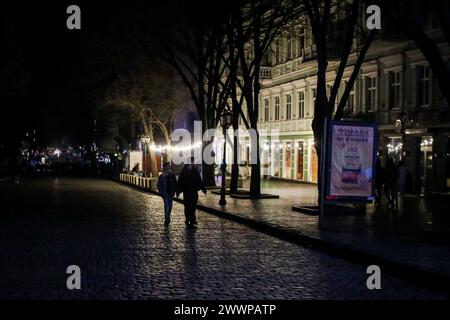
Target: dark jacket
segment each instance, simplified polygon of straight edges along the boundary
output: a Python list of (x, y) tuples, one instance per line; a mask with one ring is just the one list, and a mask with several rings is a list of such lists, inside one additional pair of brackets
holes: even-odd
[(162, 174), (159, 176), (157, 184), (157, 188), (160, 194), (164, 197), (173, 197), (177, 189), (177, 181), (175, 175), (171, 173), (170, 173), (166, 175)]
[(396, 165), (392, 162), (388, 162), (384, 171), (384, 173), (385, 183), (389, 186), (395, 186), (398, 174), (398, 171)]
[(196, 193), (201, 189), (206, 194), (206, 189), (204, 186), (203, 181), (197, 169), (194, 166), (190, 171), (187, 165), (185, 165), (180, 174), (178, 181), (177, 193), (191, 194)]
[(383, 185), (384, 181), (384, 169), (381, 164), (381, 162), (378, 158), (376, 162), (375, 181), (375, 185), (378, 189), (379, 188)]

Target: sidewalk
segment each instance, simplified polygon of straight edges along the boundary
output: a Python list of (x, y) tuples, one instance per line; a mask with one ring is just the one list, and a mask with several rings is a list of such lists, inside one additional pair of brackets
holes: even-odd
[(422, 277), (427, 283), (450, 288), (450, 240), (446, 237), (450, 236), (450, 218), (444, 201), (434, 201), (407, 196), (397, 213), (383, 206), (379, 208), (369, 205), (366, 213), (325, 215), (325, 229), (318, 229), (318, 217), (292, 211), (292, 205), (308, 205), (315, 204), (317, 197), (317, 186), (297, 184), (286, 182), (267, 182), (262, 184), (264, 193), (280, 194), (280, 199), (260, 200), (246, 200), (227, 198), (227, 205), (223, 207), (218, 204), (219, 196), (211, 194), (200, 196), (199, 209), (241, 222), (283, 238), (300, 243), (304, 243), (344, 255), (352, 259), (388, 267), (406, 275)]
[(366, 213), (344, 214), (325, 214), (325, 229), (318, 229), (318, 217), (292, 211), (292, 205), (312, 205), (316, 203), (318, 189), (314, 185), (272, 181), (262, 183), (262, 192), (280, 195), (280, 199), (247, 200), (227, 197), (227, 205), (219, 206), (219, 196), (211, 193), (206, 196), (200, 194), (198, 209), (245, 224), (251, 227), (289, 241), (312, 246), (355, 261), (370, 265), (374, 264), (391, 271), (431, 286), (450, 289), (450, 240), (450, 219), (445, 201), (435, 201), (410, 197), (406, 197), (398, 212), (391, 211), (384, 206), (377, 208), (370, 204)]

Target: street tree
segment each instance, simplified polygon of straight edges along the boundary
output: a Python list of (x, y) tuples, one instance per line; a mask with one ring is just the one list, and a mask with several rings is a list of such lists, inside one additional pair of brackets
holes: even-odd
[[(202, 11), (206, 13), (200, 21), (198, 14), (190, 14), (189, 12), (197, 10), (198, 2), (189, 8), (182, 8), (183, 13), (176, 12), (177, 21), (172, 25), (173, 31), (169, 33), (172, 37), (167, 37), (167, 32), (155, 36), (159, 40), (160, 50), (158, 55), (173, 67), (176, 71), (188, 90), (195, 105), (202, 124), (202, 131), (204, 132), (209, 129), (215, 129), (218, 125), (220, 117), (228, 106), (229, 82), (225, 66), (222, 62), (226, 49), (226, 31), (222, 22), (227, 8), (202, 2)], [(203, 161), (202, 168), (203, 179), (206, 186), (215, 186), (214, 171), (214, 166)], [(203, 146), (203, 151), (209, 143), (204, 141)]]
[[(227, 34), (228, 48), (230, 48), (229, 54), (225, 64), (229, 66), (233, 78), (232, 83), (239, 90), (231, 90), (231, 97), (234, 114), (233, 127), (237, 126), (237, 118), (241, 117), (247, 129), (253, 129), (256, 134), (256, 141), (252, 141), (252, 147), (257, 149), (252, 150), (252, 154), (256, 155), (256, 159), (252, 159), (251, 170), (250, 195), (258, 198), (261, 194), (260, 180), (261, 176), (260, 149), (259, 145), (260, 137), (258, 132), (259, 110), (259, 96), (261, 88), (260, 73), (263, 60), (266, 56), (273, 40), (293, 19), (297, 18), (302, 10), (301, 2), (281, 0), (249, 0), (234, 6), (230, 13), (230, 21), (227, 28), (229, 30)], [(245, 101), (246, 111), (242, 110), (242, 102)], [(236, 174), (237, 166), (232, 172)]]
[(151, 69), (142, 67), (145, 64), (139, 64), (141, 67), (136, 70), (130, 70), (128, 74), (121, 76), (115, 80), (107, 91), (104, 97), (104, 106), (111, 106), (129, 109), (132, 115), (132, 120), (140, 121), (144, 134), (149, 139), (145, 142), (148, 151), (150, 150), (151, 171), (153, 176), (157, 176), (158, 174), (156, 163), (156, 157), (154, 149), (155, 141), (155, 133), (160, 132), (164, 138), (167, 146), (166, 150), (169, 162), (171, 159), (171, 122), (176, 103), (176, 94), (174, 90), (174, 86), (168, 86), (167, 83), (173, 83), (173, 78), (169, 70), (162, 68), (160, 64), (154, 63)]
[(450, 47), (450, 5), (448, 1), (444, 0), (435, 0), (428, 2), (424, 1), (398, 2), (394, 1), (378, 0), (379, 1), (371, 1), (379, 5), (388, 18), (387, 23), (396, 26), (399, 30), (403, 30), (409, 38), (413, 40), (421, 51), (428, 62), (432, 70), (442, 94), (450, 108), (450, 71), (448, 59), (444, 56), (442, 48), (440, 46), (441, 39), (439, 39), (429, 33), (431, 20), (443, 31), (444, 41)]
[[(323, 160), (321, 156), (321, 145), (323, 137), (324, 118), (340, 120), (344, 114), (344, 109), (367, 53), (377, 34), (377, 30), (366, 30), (363, 8), (359, 0), (344, 2), (332, 0), (303, 0), (315, 42), (317, 67), (317, 89), (312, 126), (319, 163)], [(329, 64), (331, 60), (339, 61), (334, 81), (331, 88), (327, 89), (327, 72), (329, 68)], [(343, 78), (345, 70), (352, 65), (352, 69), (350, 79), (343, 85)], [(340, 87), (344, 86), (344, 94), (339, 99), (338, 94)], [(322, 178), (319, 172), (318, 178), (320, 183)]]

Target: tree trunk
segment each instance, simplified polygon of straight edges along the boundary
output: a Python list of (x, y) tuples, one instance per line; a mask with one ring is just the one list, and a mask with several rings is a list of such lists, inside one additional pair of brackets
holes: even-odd
[(447, 65), (440, 53), (439, 49), (435, 43), (418, 27), (413, 24), (406, 27), (407, 31), (414, 40), (421, 51), (426, 58), (430, 65), (433, 71), (433, 74), (436, 78), (442, 94), (450, 108), (450, 73), (448, 70)]
[(172, 155), (173, 153), (171, 147), (171, 141), (170, 136), (165, 135), (166, 145), (167, 145), (166, 152), (166, 161), (168, 162), (172, 162)]
[(207, 187), (214, 187), (216, 186), (215, 179), (215, 168), (214, 164), (206, 164), (204, 161), (202, 164), (202, 172), (204, 185)]
[[(405, 17), (398, 7), (393, 10), (389, 3), (385, 7), (388, 14), (391, 19), (398, 20), (400, 24), (409, 37), (414, 41), (425, 57), (433, 71), (433, 75), (436, 79), (441, 92), (449, 107), (450, 107), (450, 73), (448, 69), (447, 64), (444, 60), (437, 45), (426, 33), (423, 28), (416, 23), (413, 18)], [(441, 26), (444, 30), (444, 33), (448, 41), (450, 33), (446, 27), (448, 22)], [(435, 5), (439, 1), (433, 2)], [(439, 13), (438, 17), (442, 15)], [(438, 4), (437, 8), (439, 8)]]
[[(250, 194), (253, 197), (259, 197), (261, 194), (261, 189), (260, 182), (261, 184), (260, 152), (260, 148), (259, 141), (260, 143), (260, 138), (257, 125), (259, 120), (259, 103), (260, 83), (259, 78), (260, 66), (260, 62), (255, 63), (254, 77), (252, 98), (253, 102), (253, 111), (251, 115), (251, 128), (255, 130), (256, 136), (256, 144), (251, 147), (256, 147), (256, 163), (253, 163), (251, 167), (252, 169), (251, 175)], [(260, 57), (262, 57), (262, 53), (260, 53)], [(251, 162), (254, 162), (253, 158)]]
[(157, 178), (158, 176), (158, 171), (156, 159), (156, 155), (153, 149), (152, 148), (148, 148), (150, 156), (151, 176), (152, 175), (153, 178)]
[[(238, 188), (239, 172), (238, 155), (239, 149), (239, 140), (237, 135), (234, 135), (233, 146), (233, 160), (231, 174), (230, 191), (232, 194), (237, 192)], [(238, 128), (237, 121), (233, 121), (233, 126), (234, 132), (237, 132)]]
[(323, 131), (322, 133), (323, 124), (322, 126), (321, 124), (320, 128), (313, 129), (313, 132), (315, 144), (314, 146), (316, 151), (318, 162), (318, 170), (317, 174), (318, 180), (317, 178), (318, 186), (318, 197), (317, 202), (320, 206), (321, 193), (321, 190), (320, 185), (321, 187), (322, 176), (320, 168), (321, 168), (322, 164), (322, 149), (321, 147)]
[(343, 117), (344, 110), (348, 100), (350, 93), (354, 86), (356, 80), (358, 76), (366, 55), (371, 45), (375, 38), (376, 30), (372, 30), (367, 38), (365, 43), (360, 52), (349, 80), (347, 84), (336, 111), (334, 119), (339, 120)]
[(259, 197), (261, 194), (261, 188), (260, 183), (261, 179), (260, 160), (260, 156), (259, 139), (260, 139), (256, 124), (254, 124), (256, 125), (252, 128), (255, 129), (256, 135), (256, 145), (253, 146), (256, 147), (256, 157), (257, 155), (256, 163), (253, 163), (254, 159), (252, 159), (251, 172), (250, 193), (251, 197)]
[[(207, 187), (214, 187), (216, 186), (215, 177), (215, 165), (213, 164), (208, 164), (203, 161), (202, 162), (202, 176), (204, 184)], [(207, 131), (208, 127), (209, 127), (206, 121), (202, 121), (202, 128), (203, 132), (202, 133)], [(202, 143), (202, 156), (203, 154), (205, 149), (207, 145), (207, 144), (204, 140)]]
[[(321, 168), (322, 162), (321, 147), (323, 136), (323, 126), (324, 118), (331, 115), (332, 111), (332, 106), (330, 106), (326, 93), (326, 73), (328, 65), (328, 61), (326, 59), (326, 49), (323, 49), (322, 53), (318, 51), (318, 55), (323, 57), (318, 59), (318, 75), (317, 92), (316, 103), (314, 107), (314, 118), (312, 123), (312, 127), (314, 136), (315, 147), (317, 155), (318, 161), (318, 169)], [(318, 202), (320, 206), (321, 191), (320, 187), (322, 179), (321, 171), (319, 169), (317, 174), (318, 180)]]
[[(153, 178), (157, 178), (158, 176), (159, 171), (157, 167), (156, 156), (156, 155), (153, 149), (152, 149), (149, 145), (147, 149), (149, 150), (150, 158), (151, 174)], [(150, 138), (150, 143), (154, 142), (153, 127), (150, 123), (149, 126), (148, 135)]]
[[(237, 66), (234, 54), (234, 46), (231, 40), (230, 46), (230, 50), (233, 54), (230, 55), (230, 66), (231, 80), (230, 85), (231, 89), (232, 109), (233, 114), (232, 118), (232, 122), (233, 130), (236, 134), (234, 134), (233, 157), (233, 161), (231, 173), (230, 190), (230, 194), (237, 193), (238, 188), (239, 172), (238, 154), (239, 150), (239, 137), (237, 136), (239, 127), (239, 119), (241, 108), (241, 106), (237, 99), (238, 99), (237, 94), (236, 71)], [(233, 34), (231, 34), (230, 38), (233, 38)]]

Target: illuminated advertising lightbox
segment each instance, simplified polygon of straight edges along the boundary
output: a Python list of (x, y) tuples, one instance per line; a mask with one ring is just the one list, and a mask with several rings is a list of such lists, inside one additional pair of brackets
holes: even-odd
[(143, 152), (141, 151), (130, 151), (129, 154), (129, 171), (132, 171), (135, 166), (138, 165), (138, 171), (142, 171), (143, 167)]
[(358, 122), (331, 121), (328, 131), (327, 143), (326, 176), (326, 190), (325, 199), (329, 201), (372, 201), (374, 198), (374, 181), (377, 143), (377, 125)]

